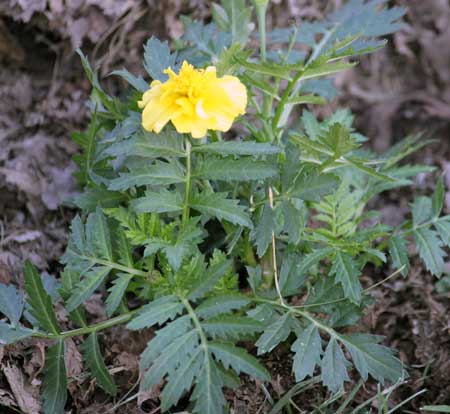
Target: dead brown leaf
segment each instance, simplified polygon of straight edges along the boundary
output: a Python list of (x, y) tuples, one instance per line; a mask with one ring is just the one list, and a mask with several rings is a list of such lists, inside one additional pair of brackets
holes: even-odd
[(82, 356), (79, 351), (77, 346), (72, 338), (70, 338), (65, 340), (65, 353), (64, 358), (68, 377), (76, 377), (80, 375), (82, 371), (83, 366), (82, 361)]
[(23, 373), (17, 366), (8, 364), (2, 366), (2, 370), (9, 384), (17, 405), (22, 411), (28, 414), (39, 414), (40, 412), (41, 404), (32, 388), (27, 382)]

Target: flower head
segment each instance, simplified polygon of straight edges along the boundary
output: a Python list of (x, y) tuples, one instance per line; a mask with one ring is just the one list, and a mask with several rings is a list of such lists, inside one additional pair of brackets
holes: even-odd
[(179, 133), (189, 133), (195, 138), (201, 138), (205, 136), (208, 130), (228, 131), (237, 116), (245, 113), (247, 102), (247, 90), (237, 77), (231, 76), (217, 77), (215, 66), (210, 66), (205, 69), (196, 69), (185, 60), (177, 75), (170, 67), (164, 71), (170, 77), (166, 82), (154, 81), (150, 84), (150, 89), (143, 94), (142, 100), (138, 102), (139, 107), (143, 108), (142, 123), (144, 129), (158, 133), (170, 120)]

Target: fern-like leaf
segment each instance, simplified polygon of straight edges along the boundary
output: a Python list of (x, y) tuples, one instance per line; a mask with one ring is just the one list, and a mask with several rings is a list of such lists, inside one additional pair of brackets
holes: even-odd
[(174, 296), (164, 296), (142, 307), (141, 311), (138, 314), (127, 326), (129, 329), (136, 330), (152, 326), (156, 324), (162, 324), (168, 320), (173, 318), (183, 310), (183, 304)]
[(12, 285), (0, 284), (0, 312), (8, 318), (13, 326), (17, 325), (19, 321), (23, 311), (24, 305), (24, 297), (23, 293), (19, 291)]
[(297, 339), (292, 345), (291, 350), (295, 353), (294, 360), (293, 370), (295, 374), (296, 380), (298, 382), (302, 381), (305, 377), (312, 375), (316, 366), (320, 361), (322, 350), (321, 338), (317, 327), (311, 322), (306, 328), (299, 333)]
[(85, 339), (81, 347), (84, 362), (91, 375), (96, 379), (97, 383), (104, 391), (113, 396), (115, 396), (117, 392), (117, 388), (104, 362), (100, 349), (97, 335), (94, 331)]
[(30, 306), (30, 312), (36, 320), (41, 328), (52, 334), (58, 335), (60, 331), (55, 312), (54, 311), (51, 298), (47, 293), (44, 288), (41, 278), (39, 274), (31, 262), (27, 261), (24, 266), (25, 284), (25, 290), (28, 296), (27, 301)]
[(252, 227), (252, 223), (250, 218), (244, 207), (238, 204), (238, 200), (230, 199), (226, 198), (226, 193), (199, 193), (192, 197), (189, 202), (190, 207), (208, 216), (216, 218), (220, 220), (224, 220), (247, 227)]
[(113, 282), (112, 286), (108, 290), (109, 294), (106, 300), (106, 312), (109, 317), (113, 315), (116, 310), (119, 306), (122, 299), (125, 293), (129, 283), (134, 276), (129, 274), (120, 273)]
[(348, 253), (337, 252), (333, 261), (333, 264), (329, 274), (335, 274), (335, 280), (343, 286), (345, 296), (355, 303), (357, 304), (361, 301), (362, 288), (359, 281), (360, 272), (357, 267), (352, 257)]
[(55, 344), (47, 349), (43, 385), (43, 414), (64, 414), (64, 408), (67, 398), (67, 384), (66, 369), (64, 359), (64, 340), (60, 339)]

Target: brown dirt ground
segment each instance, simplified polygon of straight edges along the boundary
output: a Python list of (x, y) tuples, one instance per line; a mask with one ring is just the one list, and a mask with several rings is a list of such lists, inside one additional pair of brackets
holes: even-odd
[[(192, 14), (199, 18), (208, 17), (207, 2), (199, 0), (136, 1), (110, 2), (99, 0), (76, 0), (65, 6), (61, 0), (9, 0), (0, 3), (0, 282), (22, 284), (21, 265), (28, 257), (43, 271), (58, 271), (58, 260), (65, 247), (69, 223), (75, 212), (62, 205), (62, 200), (77, 191), (71, 175), (75, 167), (70, 158), (78, 151), (70, 140), (71, 131), (84, 128), (87, 122), (87, 113), (84, 104), (90, 90), (80, 64), (74, 54), (74, 48), (81, 46), (100, 67), (102, 75), (125, 65), (133, 73), (141, 73), (140, 60), (142, 42), (152, 34), (167, 38), (180, 36), (179, 13)], [(355, 112), (358, 129), (370, 138), (374, 149), (383, 150), (407, 134), (423, 131), (438, 142), (414, 156), (414, 161), (437, 166), (446, 176), (447, 189), (450, 190), (450, 7), (448, 0), (395, 0), (390, 3), (409, 7), (405, 27), (393, 36), (384, 50), (363, 60), (357, 68), (338, 77), (337, 82), (344, 92), (337, 101), (319, 110), (319, 115), (326, 115), (339, 106), (348, 106)], [(410, 379), (394, 394), (392, 402), (397, 403), (424, 388), (429, 390), (404, 408), (416, 413), (423, 404), (450, 404), (450, 294), (436, 292), (434, 281), (416, 259), (408, 279), (391, 281), (373, 292), (378, 301), (361, 323), (363, 329), (386, 336), (386, 344), (400, 350), (401, 357), (409, 367)], [(38, 412), (44, 344), (34, 341), (29, 343), (0, 349), (0, 407), (14, 406), (24, 412)], [(226, 394), (234, 413), (263, 413), (293, 385), (288, 354), (282, 349), (267, 357), (266, 364), (273, 374), (274, 382), (266, 389), (245, 377), (239, 389)], [(126, 394), (138, 381), (138, 356), (151, 334), (142, 336), (117, 328), (103, 335), (105, 355), (119, 385), (123, 403), (135, 393)], [(92, 413), (105, 412), (117, 404), (101, 392), (82, 374), (80, 356), (76, 341), (70, 344), (66, 357), (71, 377), (69, 406), (72, 413)], [(343, 0), (279, 0), (274, 2), (270, 14), (272, 24), (285, 25), (296, 19), (320, 17), (328, 9), (340, 4)], [(404, 191), (390, 194), (377, 201), (386, 219), (396, 221), (403, 216), (413, 194)], [(157, 388), (149, 393), (122, 405), (116, 412), (124, 413), (158, 412)], [(326, 395), (323, 390), (316, 388), (295, 398), (295, 403), (307, 412)], [(88, 310), (93, 321), (104, 317), (100, 294), (89, 302)], [(416, 181), (414, 191), (419, 194), (432, 192), (433, 177), (423, 176)], [(356, 398), (359, 402), (374, 394), (377, 386), (369, 382)], [(109, 78), (103, 83), (113, 92), (123, 85)], [(378, 271), (366, 277), (368, 282), (381, 280), (385, 272)], [(445, 206), (450, 213), (450, 192)]]

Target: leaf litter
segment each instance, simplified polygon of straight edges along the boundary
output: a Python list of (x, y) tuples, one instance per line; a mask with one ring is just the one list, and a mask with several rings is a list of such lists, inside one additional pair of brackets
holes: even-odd
[[(209, 18), (205, 2), (196, 0), (161, 2), (149, 0), (139, 7), (132, 1), (76, 0), (67, 5), (61, 0), (10, 0), (0, 4), (0, 188), (0, 282), (23, 284), (20, 274), (23, 261), (29, 257), (42, 271), (58, 272), (57, 262), (65, 247), (69, 222), (75, 211), (63, 205), (64, 200), (77, 192), (72, 177), (74, 166), (70, 159), (77, 150), (68, 137), (72, 131), (84, 128), (87, 121), (85, 103), (90, 89), (72, 52), (78, 45), (91, 52), (105, 75), (111, 67), (125, 64), (130, 71), (138, 73), (141, 43), (152, 34), (177, 37), (182, 33), (178, 18), (180, 12), (193, 13), (196, 18)], [(395, 0), (394, 4), (409, 7), (405, 27), (393, 36), (385, 49), (363, 61), (359, 67), (340, 76), (336, 81), (344, 92), (338, 101), (318, 111), (326, 116), (339, 105), (351, 106), (357, 117), (358, 128), (373, 139), (375, 149), (385, 149), (406, 134), (424, 130), (439, 142), (421, 151), (420, 162), (441, 167), (445, 175), (447, 214), (450, 210), (450, 78), (448, 69), (450, 62), (450, 5), (445, 1)], [(411, 367), (411, 381), (393, 397), (397, 403), (423, 387), (430, 390), (410, 407), (416, 409), (424, 404), (448, 404), (450, 360), (450, 298), (448, 292), (437, 294), (433, 281), (417, 261), (408, 279), (391, 282), (373, 291), (378, 300), (362, 323), (366, 328), (386, 334), (386, 343), (402, 350), (402, 357)], [(27, 343), (20, 346), (1, 348), (0, 404), (32, 413), (39, 411), (41, 349), (35, 344)], [(282, 350), (276, 350), (265, 361), (275, 380), (268, 390), (244, 377), (241, 387), (227, 393), (228, 402), (237, 412), (267, 412), (270, 398), (277, 399), (293, 385), (289, 362)], [(137, 337), (121, 328), (117, 328), (101, 337), (106, 353), (108, 367), (119, 374), (121, 390), (125, 393), (138, 379), (137, 358), (148, 338)], [(78, 340), (67, 343), (66, 363), (73, 380), (69, 385), (73, 409), (81, 413), (104, 412), (116, 406), (85, 377), (80, 376), (82, 363)], [(301, 18), (320, 18), (326, 10), (340, 5), (342, 1), (276, 0), (270, 13), (274, 23), (285, 25)], [(410, 195), (400, 192), (378, 201), (385, 207), (383, 214), (398, 222)], [(157, 409), (159, 391), (157, 387), (146, 395), (120, 406), (116, 412), (142, 412), (139, 407)], [(100, 294), (87, 307), (92, 321), (104, 318)], [(316, 390), (301, 395), (296, 402), (306, 407), (322, 395)], [(418, 192), (431, 190), (426, 178), (416, 186)], [(375, 386), (370, 383), (360, 399), (374, 394)], [(156, 25), (151, 17), (154, 12), (165, 17)], [(381, 271), (369, 276), (375, 282), (382, 279)], [(118, 81), (107, 79), (107, 87), (115, 89)], [(429, 375), (422, 375), (429, 365)]]

